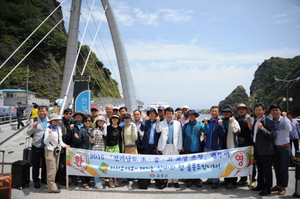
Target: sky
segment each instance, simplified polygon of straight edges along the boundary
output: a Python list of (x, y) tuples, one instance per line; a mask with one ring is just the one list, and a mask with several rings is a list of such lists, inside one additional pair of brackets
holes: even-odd
[[(167, 102), (173, 109), (187, 105), (192, 109), (202, 109), (217, 105), (231, 93), (238, 86), (242, 84), (249, 96), (250, 86), (254, 77), (254, 72), (263, 61), (272, 57), (292, 58), (300, 54), (300, 0), (251, 0), (246, 1), (234, 0), (215, 0), (211, 1), (201, 0), (110, 0), (113, 9), (115, 14), (125, 47), (136, 90), (136, 98), (144, 102), (144, 108), (148, 107), (151, 102)], [(103, 13), (103, 8), (100, 0), (96, 0), (93, 6), (93, 0), (82, 0), (79, 41), (86, 45), (92, 46), (92, 42), (98, 26), (101, 22), (100, 29), (93, 50), (104, 64), (112, 73), (112, 77), (120, 83), (120, 78), (114, 49), (108, 25)], [(60, 0), (65, 17), (65, 25), (68, 32), (69, 13), (71, 6), (71, 0)], [(89, 18), (89, 10), (93, 7), (91, 18)], [(84, 31), (88, 20), (88, 29)]]

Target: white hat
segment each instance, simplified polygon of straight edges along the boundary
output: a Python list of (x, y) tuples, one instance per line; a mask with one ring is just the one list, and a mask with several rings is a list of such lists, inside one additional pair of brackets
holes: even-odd
[(105, 117), (104, 116), (100, 116), (98, 117), (94, 120), (95, 124), (98, 120), (101, 120), (105, 122), (106, 122)]
[(113, 110), (117, 109), (118, 110), (120, 109), (117, 107), (113, 107)]
[(182, 107), (182, 109), (187, 108), (185, 109), (189, 109), (189, 106), (185, 105)]
[(61, 120), (61, 116), (57, 115), (59, 114), (53, 113), (49, 116), (49, 118), (48, 122), (51, 122), (53, 120)]

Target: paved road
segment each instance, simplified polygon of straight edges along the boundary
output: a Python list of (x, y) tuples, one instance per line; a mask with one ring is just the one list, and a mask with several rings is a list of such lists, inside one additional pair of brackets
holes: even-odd
[[(141, 199), (164, 198), (181, 199), (204, 198), (208, 199), (213, 198), (221, 199), (230, 198), (261, 198), (257, 192), (249, 190), (247, 186), (240, 186), (235, 189), (227, 189), (224, 187), (220, 187), (217, 189), (211, 189), (209, 185), (205, 185), (201, 188), (197, 188), (194, 186), (187, 189), (183, 182), (180, 182), (180, 188), (177, 189), (172, 187), (161, 190), (156, 188), (153, 182), (147, 190), (138, 189), (136, 180), (134, 183), (132, 191), (128, 189), (125, 183), (120, 183), (120, 186), (115, 188), (109, 188), (107, 182), (104, 189), (100, 190), (93, 188), (87, 190), (82, 188), (80, 185), (76, 186), (72, 186), (68, 189), (61, 185), (61, 193), (58, 194), (46, 193), (46, 185), (42, 184), (41, 189), (34, 189), (33, 184), (31, 180), (30, 186), (21, 190), (17, 189), (13, 189), (12, 194), (12, 199), (45, 199), (54, 198), (65, 199), (69, 198), (72, 199), (77, 198), (84, 199), (109, 198), (113, 199), (118, 198), (122, 199), (127, 198), (133, 199), (137, 198)], [(23, 151), (25, 138), (27, 137), (26, 132), (27, 129), (22, 130), (18, 134), (1, 145), (0, 148), (6, 150), (5, 158), (5, 162), (13, 162), (22, 158), (22, 153)], [(295, 173), (294, 168), (291, 168), (289, 172), (290, 176), (286, 195), (282, 196), (278, 196), (275, 192), (263, 198), (291, 198), (295, 190)], [(9, 125), (1, 125), (0, 127), (5, 132), (0, 132), (0, 143), (10, 136), (16, 133)], [(10, 172), (11, 166), (6, 164), (5, 168), (5, 172)], [(274, 177), (274, 184), (276, 178)]]

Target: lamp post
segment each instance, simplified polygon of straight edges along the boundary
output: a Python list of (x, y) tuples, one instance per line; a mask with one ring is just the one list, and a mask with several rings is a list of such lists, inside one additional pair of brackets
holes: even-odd
[(281, 81), (284, 85), (287, 85), (286, 99), (284, 96), (283, 101), (286, 101), (287, 103), (287, 110), (285, 111), (289, 111), (288, 101), (293, 101), (293, 99), (291, 96), (289, 99), (288, 94), (288, 89), (289, 85), (291, 85), (294, 81), (298, 81), (300, 78), (300, 77), (298, 77), (294, 79), (290, 80), (280, 79), (275, 77), (276, 82), (277, 81)]

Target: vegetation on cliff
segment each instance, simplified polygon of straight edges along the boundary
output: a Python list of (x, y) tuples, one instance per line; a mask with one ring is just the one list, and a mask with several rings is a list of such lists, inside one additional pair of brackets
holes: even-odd
[(237, 88), (232, 91), (232, 93), (227, 96), (224, 100), (220, 101), (219, 105), (218, 106), (220, 109), (221, 110), (226, 104), (230, 104), (233, 108), (237, 108), (236, 107), (239, 103), (243, 103), (247, 105), (249, 105), (249, 97), (247, 93), (246, 92), (245, 88), (242, 86), (237, 86)]
[(272, 57), (261, 64), (255, 72), (253, 80), (250, 87), (250, 96), (249, 98), (243, 87), (239, 86), (229, 95), (225, 99), (218, 104), (221, 109), (225, 104), (230, 104), (235, 107), (237, 103), (244, 103), (250, 107), (254, 107), (255, 103), (263, 103), (267, 109), (271, 104), (276, 103), (281, 106), (283, 111), (287, 111), (287, 100), (283, 102), (283, 98), (287, 98), (287, 88), (288, 90), (288, 98), (292, 98), (292, 101), (288, 101), (288, 110), (292, 110), (296, 116), (300, 115), (300, 80), (291, 82), (289, 85), (285, 84), (281, 81), (276, 81), (274, 77), (284, 80), (293, 80), (300, 76), (300, 56), (295, 56), (297, 57), (287, 59), (278, 57)]
[[(23, 62), (0, 86), (0, 89), (9, 88), (15, 88), (26, 89), (26, 85), (27, 65), (30, 71), (29, 76), (29, 90), (37, 93), (37, 97), (47, 98), (51, 100), (59, 98), (64, 70), (65, 57), (67, 42), (67, 33), (62, 22), (50, 34)], [(1, 7), (0, 18), (0, 64), (2, 64), (11, 54), (32, 32), (60, 3), (55, 0), (0, 0)], [(89, 59), (85, 74), (91, 75), (90, 89), (92, 90), (93, 97), (113, 97), (120, 98), (120, 94), (118, 89), (117, 82), (110, 77), (111, 73), (96, 56), (93, 52)], [(19, 50), (0, 70), (0, 79), (4, 78), (11, 70), (48, 32), (62, 17), (62, 12), (59, 8)], [(89, 46), (83, 46), (77, 63), (78, 69), (78, 74), (80, 74), (89, 50)]]

